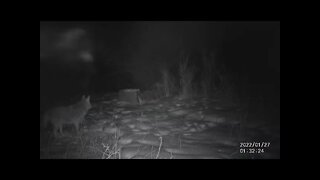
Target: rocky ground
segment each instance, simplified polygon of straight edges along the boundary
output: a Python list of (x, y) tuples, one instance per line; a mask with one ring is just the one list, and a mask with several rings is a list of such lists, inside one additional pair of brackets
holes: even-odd
[[(89, 111), (81, 131), (77, 133), (72, 126), (65, 128), (65, 135), (54, 139), (51, 133), (44, 131), (40, 131), (40, 158), (99, 158), (110, 159), (114, 158), (127, 159), (245, 159), (250, 158), (259, 159), (280, 158), (280, 122), (275, 121), (267, 115), (261, 114), (257, 115), (238, 105), (232, 104), (218, 99), (198, 98), (193, 98), (184, 100), (177, 98), (164, 98), (157, 101), (149, 102), (139, 105), (131, 105), (127, 103), (118, 101), (116, 94), (95, 98), (93, 103), (94, 107)], [(269, 147), (246, 147), (246, 153), (241, 150), (240, 143), (270, 143)]]

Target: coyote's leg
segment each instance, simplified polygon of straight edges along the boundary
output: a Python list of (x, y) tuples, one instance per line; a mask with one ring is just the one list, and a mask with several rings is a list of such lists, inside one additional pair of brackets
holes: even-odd
[(78, 133), (80, 131), (79, 127), (79, 123), (74, 123), (76, 129), (76, 133)]
[(60, 124), (59, 127), (59, 131), (62, 136), (63, 136), (63, 124)]

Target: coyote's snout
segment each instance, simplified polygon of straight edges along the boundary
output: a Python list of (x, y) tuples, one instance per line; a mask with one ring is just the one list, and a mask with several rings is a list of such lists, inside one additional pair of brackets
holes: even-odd
[(86, 97), (82, 95), (82, 99), (78, 103), (68, 106), (59, 107), (52, 109), (48, 111), (44, 114), (44, 124), (46, 128), (50, 123), (53, 127), (53, 131), (55, 136), (57, 136), (57, 132), (59, 129), (60, 134), (63, 135), (63, 126), (65, 125), (72, 124), (75, 126), (77, 133), (79, 129), (79, 125), (83, 122), (85, 118), (84, 118), (90, 108), (92, 107), (90, 101), (90, 96)]

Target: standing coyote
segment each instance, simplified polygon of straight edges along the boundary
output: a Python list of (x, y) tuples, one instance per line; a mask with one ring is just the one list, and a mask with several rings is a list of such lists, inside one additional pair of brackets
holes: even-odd
[(80, 123), (84, 122), (84, 118), (90, 108), (92, 107), (90, 101), (90, 97), (89, 95), (86, 99), (85, 96), (82, 96), (82, 100), (77, 103), (72, 105), (59, 107), (52, 109), (48, 111), (44, 114), (44, 124), (46, 128), (50, 122), (53, 127), (54, 136), (57, 136), (57, 132), (59, 129), (60, 134), (63, 135), (63, 127), (64, 125), (73, 124), (75, 127), (77, 132), (78, 132)]

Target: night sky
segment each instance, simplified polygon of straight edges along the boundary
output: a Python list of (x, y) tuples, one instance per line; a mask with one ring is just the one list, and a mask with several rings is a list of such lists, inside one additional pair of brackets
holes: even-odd
[(100, 93), (116, 91), (122, 88), (147, 88), (159, 78), (157, 72), (162, 66), (173, 67), (177, 62), (179, 53), (184, 52), (190, 54), (195, 62), (200, 52), (214, 52), (217, 59), (225, 65), (227, 72), (236, 76), (242, 76), (249, 80), (251, 84), (259, 84), (263, 87), (280, 86), (280, 22), (202, 22), (174, 21), (164, 22), (160, 21), (128, 22), (96, 22), (40, 22), (40, 99), (47, 101), (48, 97), (55, 96), (67, 97), (74, 93)]

